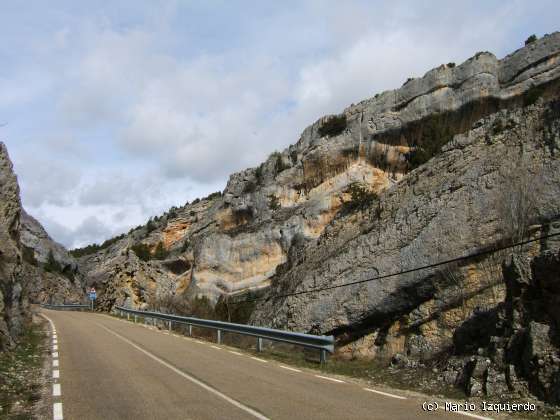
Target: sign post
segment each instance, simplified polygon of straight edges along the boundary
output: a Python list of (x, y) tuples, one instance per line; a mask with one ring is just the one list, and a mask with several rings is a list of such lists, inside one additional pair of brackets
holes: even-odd
[(94, 309), (94, 300), (96, 300), (97, 296), (96, 291), (94, 287), (92, 287), (89, 292), (89, 298), (91, 302), (91, 309), (92, 313)]

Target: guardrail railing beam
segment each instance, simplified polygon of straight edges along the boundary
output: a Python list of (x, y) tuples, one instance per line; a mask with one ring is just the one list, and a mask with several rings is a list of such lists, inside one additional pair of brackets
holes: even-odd
[(326, 363), (328, 353), (334, 353), (334, 336), (323, 336), (279, 330), (269, 328), (211, 320), (167, 314), (149, 311), (142, 311), (121, 307), (115, 307), (122, 317), (126, 312), (128, 319), (130, 314), (143, 317), (146, 325), (147, 319), (151, 318), (151, 324), (155, 327), (158, 321), (168, 321), (168, 327), (171, 332), (172, 327), (172, 323), (187, 325), (188, 329), (188, 335), (192, 336), (192, 327), (207, 328), (216, 330), (218, 344), (222, 343), (223, 333), (226, 332), (252, 336), (257, 339), (257, 351), (263, 351), (263, 339), (282, 342), (309, 348), (320, 350), (320, 359), (322, 364)]

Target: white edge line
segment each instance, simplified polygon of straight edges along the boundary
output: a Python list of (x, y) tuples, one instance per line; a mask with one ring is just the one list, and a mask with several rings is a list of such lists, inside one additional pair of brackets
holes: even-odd
[(315, 377), (331, 381), (339, 383), (345, 383), (345, 381), (337, 379), (324, 376), (319, 375), (315, 375)]
[(59, 361), (58, 359), (54, 359), (53, 362), (53, 367), (59, 367)]
[(53, 384), (53, 395), (54, 397), (58, 397), (61, 396), (61, 385), (59, 384)]
[(235, 351), (229, 350), (227, 350), (231, 353), (239, 356), (243, 356), (243, 354)]
[(408, 398), (404, 397), (388, 393), (371, 389), (369, 388), (362, 388), (365, 390), (369, 392), (370, 392), (382, 395), (393, 398), (400, 399), (404, 400)]
[(238, 408), (261, 420), (269, 420), (266, 416), (224, 394), (216, 389), (200, 381), (194, 377), (182, 371), (148, 351), (142, 348), (126, 338), (102, 325), (97, 323), (99, 326), (128, 344), (137, 350), (181, 376), (211, 393), (223, 399)]
[(221, 350), (221, 348), (217, 346), (211, 345), (212, 348)]
[(53, 358), (57, 358), (59, 357), (59, 353), (57, 352), (53, 352), (52, 355)]
[(53, 404), (53, 419), (56, 420), (63, 420), (62, 403), (58, 402)]
[(493, 420), (492, 418), (481, 416), (463, 411), (454, 411), (455, 415), (456, 414), (462, 415), (478, 419), (485, 420)]
[(251, 356), (251, 359), (261, 362), (266, 363), (268, 363), (268, 361), (263, 359), (257, 358), (258, 357)]
[(279, 365), (279, 367), (284, 369), (300, 373), (303, 371), (293, 368), (287, 366)]
[(58, 370), (53, 370), (52, 374), (53, 378), (58, 379), (60, 376), (60, 371)]

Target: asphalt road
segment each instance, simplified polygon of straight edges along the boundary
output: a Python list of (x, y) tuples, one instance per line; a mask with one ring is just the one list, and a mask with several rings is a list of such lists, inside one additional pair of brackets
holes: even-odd
[[(364, 387), (363, 384), (285, 365), (269, 360), (260, 360), (247, 353), (205, 342), (171, 334), (100, 314), (81, 312), (41, 310), (56, 326), (56, 341), (59, 363), (57, 367), (60, 377), (54, 381), (60, 383), (60, 401), (64, 419), (256, 419), (389, 419), (440, 418), (461, 419), (459, 415), (442, 411), (429, 413), (422, 410), (422, 400), (399, 391)], [(385, 392), (393, 395), (384, 395), (373, 391)]]

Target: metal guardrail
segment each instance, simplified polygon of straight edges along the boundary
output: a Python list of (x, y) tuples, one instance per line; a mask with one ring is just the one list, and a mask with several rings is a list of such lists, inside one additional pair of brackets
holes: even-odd
[(47, 309), (60, 310), (71, 310), (90, 309), (90, 305), (80, 304), (41, 304), (40, 306)]
[(257, 339), (257, 351), (262, 351), (262, 341), (263, 339), (297, 345), (308, 348), (316, 349), (320, 350), (320, 356), (321, 363), (325, 363), (327, 352), (334, 353), (334, 336), (322, 336), (278, 330), (274, 329), (233, 323), (167, 314), (156, 312), (144, 311), (136, 310), (118, 306), (115, 306), (115, 310), (119, 312), (121, 317), (126, 315), (129, 320), (131, 315), (135, 316), (133, 321), (137, 322), (137, 317), (151, 318), (154, 325), (156, 319), (167, 321), (169, 329), (172, 330), (172, 323), (186, 324), (189, 328), (189, 335), (192, 335), (192, 326), (213, 329), (217, 331), (217, 342), (221, 345), (222, 331), (256, 337)]

